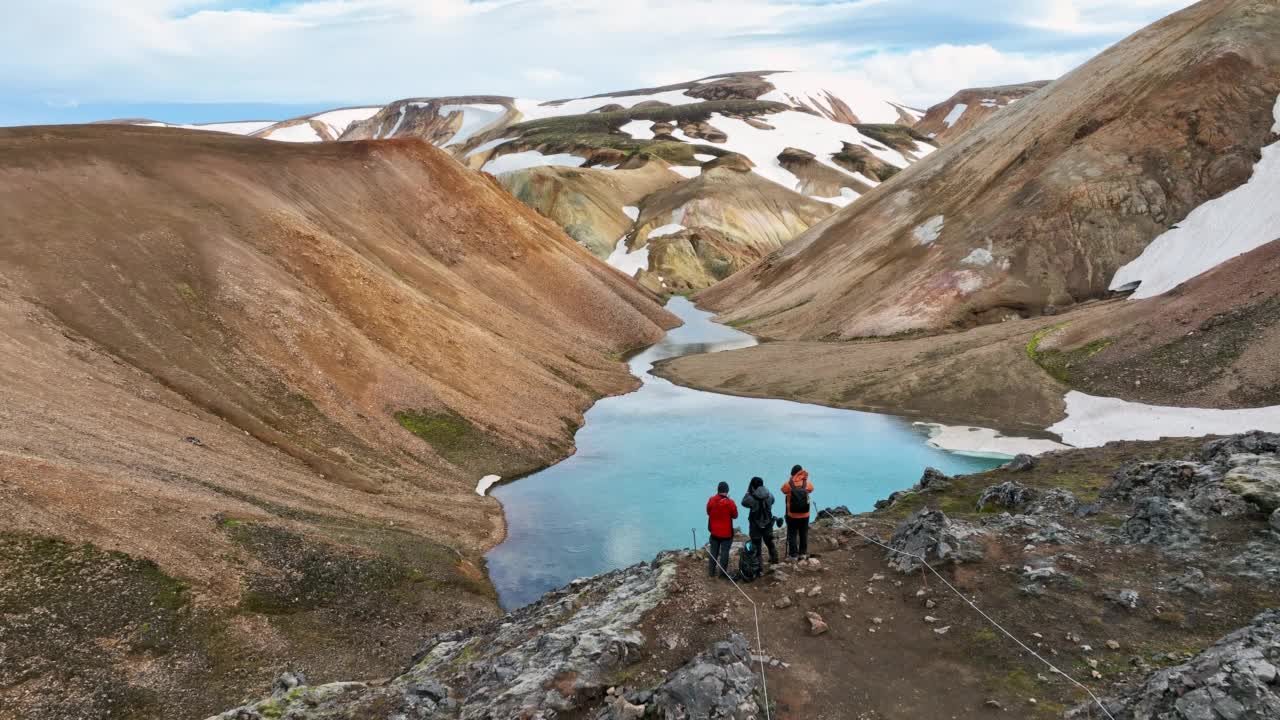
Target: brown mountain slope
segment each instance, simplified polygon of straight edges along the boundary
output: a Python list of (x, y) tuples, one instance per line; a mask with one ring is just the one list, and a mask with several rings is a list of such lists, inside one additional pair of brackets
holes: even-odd
[(1201, 203), (1245, 182), (1262, 146), (1271, 141), (1272, 109), (1280, 90), (1280, 4), (1258, 0), (1205, 0), (1133, 35), (1025, 101), (1016, 104), (907, 170), (762, 262), (703, 294), (701, 300), (759, 334), (776, 338), (844, 338), (936, 330), (1040, 314), (1047, 306), (1063, 306), (1104, 295), (1116, 268), (1138, 255), (1150, 240)]
[(0, 545), (0, 640), (7, 648), (0, 689), (0, 715), (30, 717), (171, 717), (179, 700), (184, 715), (198, 716), (261, 685), (279, 666), (304, 666), (328, 678), (389, 672), (426, 633), (497, 612), (477, 557), (503, 534), (500, 507), (472, 491), (480, 475), (520, 473), (565, 456), (584, 409), (598, 396), (635, 387), (618, 354), (657, 339), (674, 321), (632, 282), (602, 264), (487, 178), (417, 140), (296, 145), (205, 132), (103, 125), (0, 130)]
[(929, 108), (924, 115), (912, 128), (941, 143), (950, 141), (988, 119), (998, 110), (1021, 100), (1048, 85), (1050, 81), (1037, 81), (1027, 83), (981, 88), (967, 88), (959, 91), (950, 98)]
[(1156, 405), (1231, 408), (1280, 405), (1280, 282), (1280, 240), (1233, 259), (1161, 296), (1135, 301), (1121, 299), (1087, 303), (1061, 316), (1022, 319), (925, 337), (828, 342), (773, 342), (742, 350), (683, 357), (661, 363), (654, 372), (679, 383), (730, 394), (786, 398), (826, 405), (883, 412), (961, 425), (981, 425), (1021, 434), (1034, 433), (1063, 418), (1067, 389)]

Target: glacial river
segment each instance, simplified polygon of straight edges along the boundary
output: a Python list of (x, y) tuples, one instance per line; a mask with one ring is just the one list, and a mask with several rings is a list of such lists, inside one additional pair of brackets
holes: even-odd
[[(654, 361), (677, 356), (747, 347), (757, 343), (751, 336), (715, 322), (683, 297), (673, 297), (667, 307), (686, 322), (630, 361), (630, 370), (645, 383), (637, 392), (601, 400), (586, 415), (586, 424), (576, 435), (577, 454), (556, 465), (490, 491), (503, 503), (508, 529), (507, 539), (487, 555), (488, 571), (505, 609), (517, 608), (572, 580), (651, 559), (660, 550), (691, 546), (695, 528), (699, 544), (707, 541), (705, 504), (721, 479), (730, 483), (732, 497), (739, 502), (752, 475), (760, 475), (776, 496), (792, 465), (801, 464), (809, 471), (815, 488), (812, 501), (819, 507), (845, 505), (855, 512), (870, 510), (876, 500), (914, 484), (928, 465), (950, 474), (987, 470), (1001, 461), (950, 454), (927, 446), (925, 434), (902, 418), (777, 400), (732, 397), (680, 387), (648, 373)], [(741, 514), (737, 527), (745, 530), (745, 513)]]

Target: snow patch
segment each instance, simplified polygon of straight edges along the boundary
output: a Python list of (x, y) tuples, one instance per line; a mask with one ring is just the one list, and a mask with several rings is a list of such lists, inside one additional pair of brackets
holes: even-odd
[(618, 240), (614, 249), (605, 262), (633, 278), (638, 271), (648, 269), (648, 262), (649, 250), (648, 246), (642, 247), (633, 252), (629, 252), (626, 243), (626, 234)]
[(621, 126), (620, 130), (629, 135), (634, 139), (641, 140), (647, 140), (654, 139), (655, 136), (651, 128), (654, 121), (644, 120), (632, 120)]
[(841, 187), (839, 196), (831, 197), (815, 197), (817, 200), (838, 206), (843, 208), (861, 196), (858, 193), (847, 187)]
[(844, 102), (863, 123), (898, 123), (900, 118), (896, 107), (886, 99), (890, 94), (885, 89), (872, 84), (858, 76), (815, 72), (798, 72), (790, 71), (769, 74), (765, 78), (776, 88), (761, 96), (758, 100), (779, 102), (797, 106), (802, 105), (828, 112), (832, 111), (830, 95)]
[(335, 139), (339, 138), (352, 124), (368, 119), (381, 110), (382, 106), (364, 107), (340, 109), (321, 113), (311, 118), (323, 124), (328, 128)]
[(694, 178), (701, 174), (701, 166), (670, 166), (672, 171), (686, 178)]
[(263, 137), (274, 141), (291, 142), (319, 142), (323, 139), (309, 122), (304, 121), (297, 124), (275, 129)]
[(943, 215), (938, 215), (930, 218), (912, 230), (912, 235), (919, 245), (929, 245), (938, 239), (946, 221)]
[(1061, 436), (1065, 442), (1078, 447), (1096, 447), (1115, 440), (1154, 440), (1164, 437), (1199, 437), (1207, 435), (1229, 435), (1257, 429), (1274, 432), (1280, 431), (1280, 406), (1230, 410), (1154, 406), (1112, 398), (1092, 396), (1076, 391), (1069, 391), (1065, 397), (1067, 417), (1047, 430)]
[(505, 116), (506, 110), (505, 106), (494, 104), (476, 104), (474, 105), (444, 105), (439, 108), (438, 115), (443, 118), (458, 112), (463, 113), (463, 119), (458, 131), (444, 145), (462, 144), (476, 134), (490, 128)]
[(928, 429), (929, 435), (928, 446), (962, 455), (991, 458), (1011, 458), (1019, 454), (1036, 455), (1057, 450), (1068, 449), (1068, 446), (1049, 440), (1005, 436), (993, 429), (964, 426), (949, 426), (933, 423), (916, 422), (912, 425)]
[(502, 144), (514, 139), (509, 137), (495, 139), (482, 144), (467, 153), (465, 157), (469, 157), (495, 148)]
[[(1155, 238), (1137, 258), (1119, 269), (1111, 281), (1110, 288), (1116, 290), (1141, 282), (1131, 299), (1140, 299), (1160, 295), (1226, 261), (1280, 238), (1280, 141), (1262, 149), (1262, 156), (1249, 180), (1243, 185), (1194, 209), (1179, 225)], [(1280, 130), (1280, 98), (1275, 109)]]
[(497, 483), (501, 480), (501, 477), (497, 475), (487, 475), (479, 480), (475, 490), (477, 494), (483, 497), (491, 486)]
[(685, 226), (677, 223), (673, 223), (664, 225), (653, 230), (648, 233), (647, 238), (652, 239), (675, 234), (683, 231), (687, 229)]
[(950, 111), (943, 121), (945, 125), (949, 128), (957, 121), (958, 121), (967, 109), (968, 105), (964, 103), (957, 103)]
[(975, 248), (971, 253), (961, 260), (962, 264), (972, 265), (982, 267), (988, 266), (992, 264), (994, 260), (993, 254), (989, 248)]
[(878, 158), (898, 168), (906, 168), (912, 162), (899, 152), (878, 146), (869, 138), (859, 133), (856, 128), (807, 113), (795, 111), (786, 111), (768, 115), (765, 119), (774, 129), (770, 130), (757, 128), (740, 119), (727, 117), (715, 112), (708, 122), (726, 133), (728, 140), (720, 146), (748, 157), (755, 166), (752, 171), (787, 188), (799, 191), (799, 179), (779, 163), (777, 157), (786, 147), (795, 147), (812, 153), (818, 161), (846, 176), (851, 174), (831, 160), (831, 155), (840, 152), (845, 142), (866, 147)]
[(219, 132), (242, 135), (248, 135), (274, 125), (275, 121), (238, 121), (235, 122), (211, 123), (180, 126), (185, 128)]
[(541, 166), (558, 166), (581, 167), (587, 159), (565, 153), (546, 155), (533, 150), (522, 152), (501, 155), (486, 162), (481, 169), (487, 172), (497, 174)]
[(980, 103), (982, 107), (993, 108), (999, 107), (999, 104), (997, 100), (992, 98), (983, 98)]
[(625, 206), (622, 210), (625, 215), (634, 222), (638, 219), (640, 211), (638, 207), (634, 206)]
[(703, 153), (695, 153), (694, 156), (695, 159), (701, 162), (709, 162), (715, 160), (717, 156)]

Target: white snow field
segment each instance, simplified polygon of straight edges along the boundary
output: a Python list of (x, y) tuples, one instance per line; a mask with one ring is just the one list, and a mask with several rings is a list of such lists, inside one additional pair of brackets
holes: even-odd
[(500, 481), (501, 477), (497, 475), (486, 475), (479, 480), (475, 490), (478, 495), (485, 496), (488, 489), (493, 485)]
[(761, 96), (760, 100), (781, 102), (794, 105), (804, 105), (828, 112), (833, 111), (829, 94), (844, 102), (862, 123), (893, 123), (899, 121), (899, 114), (894, 105), (887, 100), (891, 93), (856, 76), (814, 72), (776, 72), (765, 77), (776, 89)]
[(315, 115), (311, 118), (327, 126), (332, 135), (335, 139), (339, 138), (351, 124), (368, 119), (381, 110), (383, 106), (370, 106), (366, 107), (345, 108), (329, 111)]
[(637, 272), (648, 268), (648, 260), (649, 250), (648, 246), (641, 247), (633, 252), (629, 252), (626, 246), (626, 234), (618, 240), (613, 251), (606, 260), (607, 264), (611, 265), (629, 276), (634, 277)]
[[(1237, 256), (1280, 238), (1280, 141), (1262, 149), (1262, 159), (1255, 165), (1253, 174), (1247, 183), (1196, 208), (1178, 225), (1154, 239), (1139, 257), (1119, 269), (1110, 284), (1112, 290), (1128, 289), (1138, 285), (1131, 299), (1141, 299), (1158, 295)], [(1276, 124), (1272, 131), (1280, 135), (1280, 97), (1273, 111)]]
[(444, 145), (462, 144), (476, 134), (490, 128), (500, 121), (506, 114), (505, 106), (494, 104), (474, 104), (470, 105), (446, 105), (439, 107), (438, 114), (442, 117), (446, 117), (456, 112), (462, 112), (463, 120), (459, 129)]
[(648, 233), (646, 237), (652, 239), (675, 234), (683, 231), (687, 229), (684, 225), (676, 223), (670, 223), (656, 228)]
[(623, 213), (634, 222), (639, 217), (640, 209), (635, 206), (625, 206), (623, 209)]
[(274, 141), (293, 142), (319, 142), (324, 140), (307, 120), (294, 125), (277, 128), (260, 137)]
[(546, 155), (533, 150), (500, 155), (485, 163), (481, 169), (495, 175), (507, 172), (541, 166), (557, 166), (580, 167), (585, 163), (587, 159), (565, 153)]
[(954, 125), (967, 110), (968, 109), (968, 105), (964, 103), (957, 103), (949, 112), (943, 121), (948, 128)]
[[(771, 130), (757, 128), (739, 119), (713, 114), (708, 122), (725, 133), (729, 139), (723, 143), (714, 143), (693, 139), (692, 142), (717, 146), (747, 156), (755, 166), (754, 172), (789, 189), (799, 191), (800, 180), (778, 162), (777, 157), (785, 148), (794, 147), (813, 153), (818, 161), (846, 175), (854, 175), (833, 162), (830, 156), (841, 151), (844, 142), (864, 146), (876, 156), (889, 164), (899, 168), (906, 168), (912, 162), (895, 150), (885, 148), (858, 132), (856, 128), (798, 111), (785, 111), (768, 115), (764, 120), (775, 128)], [(918, 142), (916, 155), (921, 157), (933, 151), (932, 146)]]
[(243, 135), (248, 135), (275, 124), (275, 121), (238, 121), (236, 122), (213, 123), (190, 125), (184, 125), (178, 126), (184, 128), (220, 132)]
[(1112, 398), (1092, 396), (1076, 391), (1069, 391), (1065, 397), (1067, 417), (1047, 429), (1063, 438), (1064, 442), (1077, 447), (1096, 447), (1115, 440), (1154, 440), (1164, 437), (1197, 437), (1213, 434), (1228, 435), (1257, 429), (1274, 432), (1280, 431), (1280, 406), (1229, 410), (1154, 406)]
[(958, 454), (977, 457), (1000, 458), (1011, 458), (1017, 454), (1037, 455), (1056, 450), (1068, 449), (1068, 446), (1049, 440), (1005, 436), (998, 431), (988, 428), (964, 426), (950, 426), (933, 423), (914, 422), (913, 425), (929, 429), (928, 444), (933, 447)]

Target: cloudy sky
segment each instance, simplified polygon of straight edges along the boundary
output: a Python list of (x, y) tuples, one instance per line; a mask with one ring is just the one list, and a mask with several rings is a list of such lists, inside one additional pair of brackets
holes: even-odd
[(410, 96), (489, 93), (551, 99), (686, 80), (732, 70), (789, 69), (859, 74), (903, 102), (926, 107), (962, 87), (1055, 77), (1149, 22), (1190, 4), (1187, 0), (44, 0), (8, 6), (0, 37), (0, 124), (71, 122), (117, 116), (147, 116), (174, 122), (234, 119), (272, 119), (335, 105), (380, 102)]

